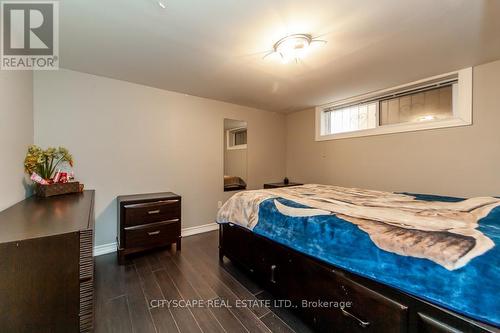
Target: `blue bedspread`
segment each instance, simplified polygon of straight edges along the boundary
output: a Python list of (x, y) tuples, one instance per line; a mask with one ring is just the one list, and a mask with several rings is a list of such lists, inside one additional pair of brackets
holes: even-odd
[[(297, 217), (285, 216), (278, 211), (274, 203), (274, 199), (267, 199), (260, 204), (258, 222), (254, 228), (253, 232), (328, 263), (395, 288), (472, 318), (499, 327), (500, 321), (500, 207), (495, 208), (485, 217), (480, 220), (478, 229), (490, 238), (496, 246), (484, 254), (471, 260), (466, 266), (451, 271), (429, 260), (399, 255), (382, 250), (373, 243), (368, 234), (361, 230), (355, 225), (339, 218), (334, 215), (305, 217)], [(417, 195), (418, 200), (448, 201), (458, 201), (462, 199), (444, 197)], [(283, 198), (277, 200), (288, 206), (306, 208), (307, 207)]]

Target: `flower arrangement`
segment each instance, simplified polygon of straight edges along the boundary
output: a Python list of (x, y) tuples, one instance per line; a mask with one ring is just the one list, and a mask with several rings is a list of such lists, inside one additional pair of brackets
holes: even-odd
[(35, 145), (31, 145), (28, 149), (24, 163), (25, 171), (30, 175), (37, 174), (44, 180), (48, 181), (52, 179), (56, 172), (56, 171), (62, 164), (66, 163), (73, 167), (73, 157), (66, 148), (62, 147), (56, 148), (50, 147), (44, 150)]

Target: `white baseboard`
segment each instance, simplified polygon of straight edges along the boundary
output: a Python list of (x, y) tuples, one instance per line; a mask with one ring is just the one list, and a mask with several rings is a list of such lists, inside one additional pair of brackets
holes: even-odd
[(94, 247), (94, 256), (98, 256), (114, 252), (118, 251), (117, 250), (117, 243), (115, 242), (111, 243), (101, 245), (95, 246)]
[[(210, 223), (205, 225), (197, 226), (193, 227), (183, 228), (181, 232), (182, 237), (185, 237), (216, 230), (218, 230), (219, 227), (217, 223)], [(98, 245), (94, 247), (94, 256), (98, 256), (110, 253), (117, 252), (117, 242), (107, 243), (109, 244)]]
[(182, 237), (185, 237), (198, 234), (212, 231), (217, 230), (219, 229), (219, 225), (216, 223), (210, 223), (204, 225), (186, 228), (183, 228), (181, 232)]

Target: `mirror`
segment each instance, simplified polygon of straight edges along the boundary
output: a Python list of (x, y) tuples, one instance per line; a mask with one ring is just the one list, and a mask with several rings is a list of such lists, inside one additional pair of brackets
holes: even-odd
[(224, 119), (224, 191), (234, 191), (246, 189), (247, 185), (247, 122), (239, 120), (228, 119)]

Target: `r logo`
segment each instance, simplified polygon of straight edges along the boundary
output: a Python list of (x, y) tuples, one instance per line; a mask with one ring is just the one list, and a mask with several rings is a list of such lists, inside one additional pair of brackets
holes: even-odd
[(53, 52), (53, 4), (49, 4), (43, 3), (39, 4), (35, 3), (29, 4), (24, 3), (14, 4), (10, 3), (3, 6), (3, 18), (4, 28), (3, 33), (4, 51), (4, 55), (51, 55)]

